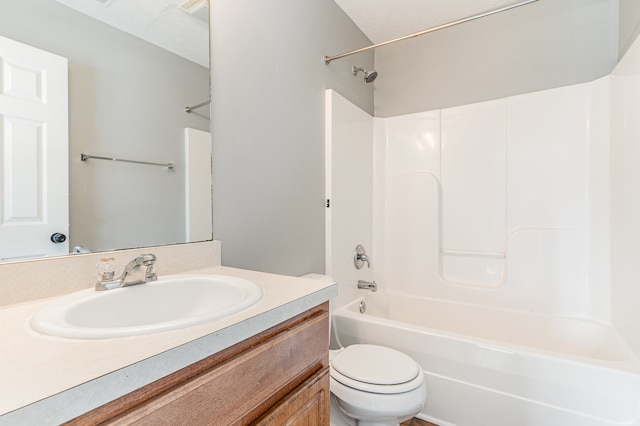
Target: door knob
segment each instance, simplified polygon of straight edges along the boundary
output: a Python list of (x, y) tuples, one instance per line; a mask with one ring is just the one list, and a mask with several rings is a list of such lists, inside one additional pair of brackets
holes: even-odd
[(61, 233), (53, 233), (50, 238), (51, 241), (57, 244), (66, 242), (67, 236)]

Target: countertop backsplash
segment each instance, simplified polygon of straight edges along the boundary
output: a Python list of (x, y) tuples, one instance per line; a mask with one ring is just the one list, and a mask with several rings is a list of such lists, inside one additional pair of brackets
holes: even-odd
[(96, 281), (96, 265), (99, 260), (106, 257), (113, 257), (121, 269), (136, 256), (146, 253), (152, 253), (157, 256), (156, 273), (160, 276), (208, 267), (221, 265), (221, 243), (217, 241), (207, 241), (203, 242), (160, 246), (95, 253), (70, 255), (63, 257), (47, 258), (35, 260), (27, 260), (0, 264), (0, 306), (12, 305), (50, 297), (58, 296), (93, 287)]

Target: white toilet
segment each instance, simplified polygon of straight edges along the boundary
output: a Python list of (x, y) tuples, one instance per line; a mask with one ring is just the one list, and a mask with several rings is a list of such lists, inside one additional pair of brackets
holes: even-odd
[(421, 367), (410, 357), (396, 350), (376, 345), (357, 344), (330, 352), (331, 426), (374, 426), (395, 426), (420, 412), (426, 399), (426, 387)]
[[(336, 350), (330, 350), (330, 383), (331, 403), (330, 420), (331, 426), (396, 426), (420, 412), (426, 400), (426, 386), (422, 369), (414, 360), (405, 354), (393, 349), (377, 345), (355, 344)], [(317, 274), (307, 274), (303, 278), (333, 280), (329, 277)]]

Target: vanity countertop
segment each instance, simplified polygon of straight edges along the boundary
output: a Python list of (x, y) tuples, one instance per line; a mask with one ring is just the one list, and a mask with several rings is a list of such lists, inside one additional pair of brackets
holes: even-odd
[(33, 331), (28, 324), (31, 316), (52, 299), (46, 299), (0, 308), (0, 335), (4, 346), (0, 354), (0, 424), (58, 424), (132, 391), (254, 335), (328, 300), (337, 294), (337, 286), (332, 283), (217, 266), (188, 272), (194, 274), (217, 274), (241, 277), (258, 283), (263, 288), (263, 298), (254, 306), (223, 319), (182, 329), (146, 335), (96, 340), (67, 339), (45, 336)]

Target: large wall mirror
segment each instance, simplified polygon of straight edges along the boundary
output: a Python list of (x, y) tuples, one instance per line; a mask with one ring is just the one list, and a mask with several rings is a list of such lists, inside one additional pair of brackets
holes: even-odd
[[(206, 183), (202, 179), (210, 178), (209, 59), (208, 0), (155, 0), (151, 2), (134, 2), (127, 0), (1, 0), (0, 5), (0, 37), (66, 58), (68, 77), (68, 165), (46, 164), (44, 157), (48, 141), (39, 134), (44, 125), (34, 126), (35, 156), (47, 174), (35, 172), (33, 182), (22, 185), (9, 182), (8, 170), (30, 169), (31, 165), (23, 166), (15, 142), (22, 119), (15, 118), (10, 99), (3, 101), (13, 71), (30, 69), (0, 54), (0, 107), (0, 154), (0, 261), (35, 258), (50, 254), (25, 252), (22, 242), (29, 228), (24, 222), (39, 222), (37, 215), (16, 225), (10, 199), (49, 188), (58, 179), (68, 179), (68, 193), (56, 198), (68, 203), (68, 229), (48, 229), (39, 237), (49, 245), (56, 245), (54, 233), (64, 234), (64, 252), (95, 252), (212, 239), (211, 230), (193, 234), (195, 219), (189, 217), (195, 211), (211, 225), (210, 179), (204, 187), (208, 197), (188, 192)], [(50, 208), (37, 199), (28, 205), (45, 217)], [(190, 162), (200, 160), (206, 155), (207, 171), (198, 168)], [(137, 161), (133, 162), (90, 158), (83, 162), (81, 155)], [(13, 229), (11, 234), (1, 234), (2, 226)], [(204, 104), (188, 113), (186, 107)]]

